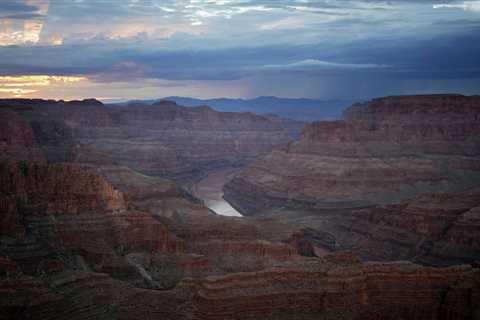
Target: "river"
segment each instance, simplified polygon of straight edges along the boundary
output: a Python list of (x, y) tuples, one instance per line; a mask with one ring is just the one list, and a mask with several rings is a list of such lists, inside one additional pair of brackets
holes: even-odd
[(241, 217), (242, 215), (236, 210), (226, 201), (223, 198), (223, 187), (235, 174), (240, 169), (234, 168), (228, 168), (226, 169), (220, 169), (210, 173), (193, 187), (193, 194), (198, 198), (204, 201), (205, 205), (214, 212), (220, 215)]

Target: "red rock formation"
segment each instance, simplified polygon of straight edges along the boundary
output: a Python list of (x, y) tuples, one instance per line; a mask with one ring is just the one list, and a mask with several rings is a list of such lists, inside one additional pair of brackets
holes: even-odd
[(101, 211), (113, 211), (124, 210), (126, 206), (123, 194), (116, 190), (103, 178), (92, 172), (73, 165), (44, 165), (35, 163), (20, 162), (2, 164), (0, 175), (0, 193), (7, 195), (14, 195), (18, 205), (22, 205), (24, 210), (31, 211), (32, 214), (49, 214), (53, 213), (72, 214)]
[(37, 161), (44, 161), (45, 158), (38, 144), (33, 131), (29, 124), (14, 112), (7, 109), (0, 108), (0, 161), (11, 159)]
[(296, 205), (320, 207), (355, 207), (383, 203), (397, 202), (423, 192), (463, 190), (480, 185), (480, 151), (479, 147), (480, 127), (480, 98), (460, 96), (415, 96), (411, 97), (390, 97), (374, 100), (367, 104), (353, 106), (345, 112), (345, 120), (333, 122), (318, 122), (306, 125), (301, 140), (290, 144), (287, 151), (278, 151), (256, 160), (226, 186), (225, 195), (242, 213), (252, 214), (265, 208), (287, 205)]
[[(2, 251), (25, 264), (25, 270), (32, 272), (38, 271), (39, 263), (47, 263), (44, 259), (61, 252), (67, 252), (71, 255), (80, 255), (90, 264), (101, 264), (103, 260), (121, 254), (138, 251), (182, 253), (183, 249), (183, 242), (170, 233), (165, 226), (149, 213), (127, 210), (128, 205), (125, 200), (123, 193), (114, 188), (105, 178), (97, 174), (93, 169), (69, 164), (54, 164), (22, 163), (5, 163), (0, 170), (0, 203), (3, 203), (1, 212), (2, 222), (2, 237), (8, 236), (17, 240), (9, 240)], [(25, 230), (28, 230), (28, 237), (25, 237)]]
[[(306, 130), (303, 141), (289, 145), (288, 152), (277, 151), (289, 165), (273, 164), (258, 169), (260, 181), (249, 191), (250, 181), (241, 180), (238, 188), (265, 206), (275, 202), (284, 205), (286, 192), (290, 210), (273, 217), (235, 218), (217, 216), (199, 203), (191, 202), (175, 184), (162, 178), (143, 175), (118, 162), (149, 173), (163, 170), (179, 179), (192, 179), (197, 172), (232, 161), (244, 160), (272, 149), (283, 137), (275, 124), (262, 117), (214, 112), (206, 107), (185, 109), (170, 103), (148, 106), (108, 109), (95, 101), (73, 102), (32, 101), (39, 105), (30, 109), (31, 101), (17, 101), (12, 110), (29, 121), (36, 139), (51, 162), (69, 158), (96, 165), (48, 164), (33, 162), (3, 163), (0, 168), (0, 319), (34, 318), (39, 319), (276, 319), (280, 317), (333, 317), (375, 319), (462, 319), (474, 317), (480, 292), (478, 270), (461, 266), (439, 269), (404, 263), (362, 263), (354, 255), (346, 253), (328, 255), (332, 251), (352, 249), (364, 258), (395, 259), (406, 257), (434, 264), (441, 260), (471, 262), (478, 254), (478, 199), (476, 190), (459, 194), (427, 195), (395, 205), (361, 210), (309, 211), (311, 204), (317, 202), (315, 187), (328, 187), (325, 196), (335, 195), (343, 202), (342, 192), (349, 192), (349, 180), (353, 188), (376, 190), (388, 185), (384, 180), (396, 182), (399, 189), (406, 181), (448, 181), (450, 176), (436, 167), (438, 153), (454, 150), (452, 146), (465, 144), (466, 148), (449, 156), (447, 164), (456, 170), (475, 171), (476, 160), (464, 139), (469, 134), (461, 131), (453, 144), (444, 143), (442, 134), (434, 130), (425, 135), (425, 139), (441, 139), (436, 148), (412, 146), (413, 154), (425, 149), (426, 159), (409, 159), (402, 148), (392, 148), (380, 140), (380, 151), (390, 150), (409, 171), (407, 179), (389, 166), (379, 167), (382, 175), (362, 184), (358, 178), (370, 175), (369, 167), (352, 169), (352, 179), (322, 184), (317, 180), (326, 175), (336, 177), (348, 161), (359, 132), (367, 137), (368, 126), (361, 121), (351, 126), (349, 121), (327, 124), (325, 128)], [(320, 144), (335, 162), (324, 166), (317, 153)], [(383, 158), (370, 159), (368, 151), (354, 155), (378, 165)], [(399, 110), (382, 114), (381, 119), (398, 119)], [(285, 180), (295, 187), (307, 186), (299, 191), (284, 185)], [(413, 136), (423, 136), (415, 125), (411, 130)], [(264, 187), (272, 187), (272, 194), (264, 196)], [(456, 128), (443, 130), (451, 137)], [(378, 142), (374, 133), (368, 140)]]
[[(122, 165), (145, 174), (172, 178), (183, 183), (188, 183), (202, 176), (208, 170), (225, 166), (241, 164), (260, 154), (267, 153), (276, 148), (281, 148), (291, 139), (289, 135), (290, 129), (288, 122), (249, 113), (218, 112), (208, 107), (181, 107), (172, 102), (163, 101), (151, 106), (138, 104), (125, 106), (106, 107), (96, 100), (88, 100), (68, 102), (61, 101), (13, 99), (0, 101), (6, 110), (19, 116), (29, 122), (34, 130), (34, 134), (49, 161), (56, 162), (72, 161), (105, 165)], [(12, 154), (9, 159), (26, 158), (22, 155)], [(299, 123), (295, 122), (290, 125), (298, 128)]]
[(234, 274), (220, 277), (210, 277), (200, 281), (186, 280), (180, 285), (190, 287), (195, 291), (194, 304), (194, 315), (196, 319), (275, 319), (281, 316), (299, 316), (315, 318), (320, 315), (327, 316), (361, 317), (367, 319), (397, 319), (401, 318), (418, 319), (437, 319), (441, 316), (440, 311), (442, 307), (452, 308), (464, 302), (452, 298), (450, 305), (446, 306), (443, 296), (452, 290), (452, 286), (470, 276), (471, 272), (468, 267), (458, 267), (445, 269), (423, 268), (407, 263), (379, 264), (369, 264), (363, 265), (356, 263), (342, 266), (337, 263), (324, 262), (319, 264), (313, 263), (305, 265), (300, 269), (284, 268), (272, 269), (259, 272)]
[[(283, 145), (290, 139), (287, 133), (280, 124), (265, 117), (255, 115), (248, 113), (231, 113), (217, 112), (206, 106), (189, 108), (181, 107), (172, 102), (163, 101), (152, 106), (142, 105), (132, 105), (114, 108), (112, 115), (123, 134), (116, 137), (111, 136), (107, 142), (104, 135), (98, 135), (92, 145), (101, 152), (109, 152), (119, 163), (130, 167), (146, 174), (170, 177), (183, 181), (201, 173), (197, 171), (232, 164), (240, 163), (257, 155), (268, 152), (277, 147)], [(128, 142), (124, 139), (128, 134)]]
[(461, 246), (465, 248), (470, 248), (474, 250), (480, 247), (480, 206), (472, 208), (465, 212), (463, 212), (461, 216), (453, 222), (453, 225), (448, 229), (445, 237), (451, 242), (456, 244), (456, 247)]
[(322, 255), (334, 250), (353, 250), (365, 259), (410, 259), (436, 265), (463, 263), (477, 263), (480, 252), (476, 234), (478, 230), (476, 209), (480, 196), (475, 188), (480, 187), (480, 131), (480, 97), (448, 96), (414, 96), (410, 97), (387, 97), (346, 109), (345, 120), (307, 124), (299, 141), (291, 143), (286, 151), (276, 151), (255, 160), (225, 186), (225, 197), (236, 209), (245, 214), (263, 213), (294, 224), (309, 233), (291, 239), (290, 243), (306, 254)]
[(453, 223), (462, 223), (458, 220), (463, 220), (468, 219), (465, 215), (475, 207), (480, 205), (480, 190), (469, 190), (471, 191), (460, 193), (443, 193), (423, 194), (414, 199), (398, 205), (393, 205), (381, 208), (366, 210), (370, 213), (369, 220), (375, 223), (385, 223), (400, 228), (408, 230), (416, 234), (428, 237), (439, 237), (451, 227)]
[(36, 319), (73, 319), (96, 318), (141, 319), (150, 318), (173, 319), (277, 319), (281, 317), (344, 317), (368, 319), (469, 319), (480, 309), (475, 299), (480, 293), (477, 271), (467, 267), (454, 267), (441, 269), (422, 267), (408, 263), (375, 264), (361, 264), (353, 257), (344, 254), (339, 257), (335, 256), (324, 259), (308, 259), (258, 272), (248, 272), (198, 279), (186, 278), (174, 289), (163, 291), (138, 289), (123, 281), (115, 280), (105, 274), (67, 271), (40, 279), (24, 276), (0, 279), (0, 314), (2, 318), (11, 319), (36, 315)]

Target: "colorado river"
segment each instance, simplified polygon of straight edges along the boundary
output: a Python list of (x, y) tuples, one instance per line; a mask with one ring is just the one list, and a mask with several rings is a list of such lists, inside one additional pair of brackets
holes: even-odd
[(239, 170), (237, 169), (227, 168), (229, 169), (221, 169), (213, 172), (196, 184), (193, 188), (193, 192), (196, 197), (204, 201), (205, 205), (214, 212), (220, 215), (241, 217), (242, 215), (236, 210), (226, 201), (223, 198), (223, 187), (234, 175)]

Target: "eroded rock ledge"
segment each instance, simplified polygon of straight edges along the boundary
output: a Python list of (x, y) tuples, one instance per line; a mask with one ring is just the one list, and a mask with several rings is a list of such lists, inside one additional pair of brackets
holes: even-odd
[(455, 95), (388, 97), (353, 106), (345, 111), (344, 121), (318, 122), (306, 125), (300, 140), (289, 144), (286, 151), (275, 151), (252, 162), (224, 187), (225, 197), (237, 210), (247, 215), (267, 215), (293, 224), (303, 229), (291, 240), (301, 251), (318, 255), (339, 250), (352, 250), (367, 260), (385, 260), (406, 259), (434, 265), (447, 265), (459, 263), (478, 264), (480, 253), (479, 233), (480, 176), (480, 97)]
[(305, 126), (300, 141), (290, 143), (287, 151), (275, 151), (254, 161), (225, 187), (225, 197), (243, 214), (254, 214), (266, 208), (286, 206), (297, 207), (336, 208), (351, 208), (393, 203), (410, 198), (420, 193), (461, 191), (480, 185), (480, 96), (469, 97), (457, 95), (428, 96), (413, 96), (380, 98), (367, 103), (353, 106), (345, 111), (344, 120), (331, 122), (316, 122)]
[(302, 123), (284, 121), (272, 116), (263, 116), (250, 113), (218, 112), (206, 106), (194, 107), (183, 107), (169, 101), (162, 101), (152, 105), (138, 104), (106, 106), (94, 99), (70, 102), (35, 99), (0, 99), (0, 152), (0, 160), (7, 159), (39, 161), (88, 163), (98, 165), (116, 165), (125, 166), (144, 174), (172, 179), (185, 185), (201, 177), (209, 170), (226, 166), (241, 165), (257, 156), (285, 146), (287, 142), (298, 135)]
[(307, 260), (302, 263), (255, 272), (240, 273), (200, 279), (184, 279), (174, 289), (163, 291), (138, 289), (125, 282), (113, 279), (105, 274), (65, 271), (46, 278), (19, 276), (0, 279), (0, 314), (9, 319), (33, 316), (37, 319), (85, 319), (89, 318), (112, 319), (273, 319), (297, 317), (304, 319), (401, 319), (474, 319), (479, 311), (477, 302), (480, 292), (479, 271), (464, 266), (460, 266), (441, 269), (422, 267), (408, 263), (379, 263), (361, 264), (351, 256), (339, 255), (321, 259)]

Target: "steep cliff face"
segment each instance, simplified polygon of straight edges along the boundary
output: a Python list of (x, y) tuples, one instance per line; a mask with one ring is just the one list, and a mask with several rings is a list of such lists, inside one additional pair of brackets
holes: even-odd
[(266, 153), (285, 144), (290, 138), (287, 131), (279, 123), (269, 120), (268, 118), (247, 113), (224, 113), (215, 111), (206, 106), (189, 108), (181, 107), (171, 102), (164, 101), (151, 106), (141, 105), (131, 105), (123, 107), (113, 107), (111, 113), (117, 127), (122, 132), (117, 135), (113, 134), (109, 136), (100, 132), (89, 139), (81, 140), (101, 153), (108, 153), (117, 163), (128, 166), (145, 174), (167, 177), (182, 182), (199, 175), (204, 171), (212, 168), (238, 164), (242, 163), (260, 154)]
[(314, 207), (357, 207), (396, 202), (424, 192), (459, 191), (480, 185), (480, 98), (460, 96), (408, 96), (380, 98), (363, 105), (356, 105), (345, 111), (345, 120), (332, 122), (319, 122), (306, 125), (300, 140), (289, 144), (288, 150), (275, 152), (256, 160), (226, 186), (225, 193), (228, 200), (244, 213), (251, 214), (264, 208), (286, 205), (298, 205)]
[[(172, 102), (162, 101), (153, 105), (134, 104), (126, 106), (113, 106), (107, 107), (95, 100), (88, 100), (68, 102), (61, 101), (13, 99), (0, 101), (9, 117), (16, 117), (18, 122), (29, 131), (16, 136), (23, 136), (25, 141), (8, 141), (11, 154), (7, 157), (19, 160), (27, 158), (27, 152), (35, 153), (34, 147), (44, 153), (46, 158), (52, 162), (79, 162), (106, 165), (122, 165), (145, 174), (171, 178), (182, 183), (188, 183), (200, 177), (213, 168), (242, 164), (255, 157), (283, 147), (292, 137), (297, 135), (300, 122), (286, 121), (273, 117), (256, 115), (249, 113), (217, 112), (206, 106), (188, 108), (179, 106)], [(1, 132), (3, 136), (8, 137), (9, 131)], [(7, 120), (6, 115), (0, 119)]]
[(6, 257), (5, 266), (9, 273), (17, 273), (35, 276), (72, 270), (103, 272), (139, 287), (162, 289), (172, 288), (183, 276), (219, 275), (227, 272), (260, 270), (283, 260), (298, 257), (293, 247), (281, 242), (282, 236), (263, 236), (259, 231), (261, 227), (254, 221), (233, 220), (215, 215), (201, 204), (190, 202), (175, 184), (162, 178), (145, 176), (125, 167), (110, 166), (97, 168), (72, 164), (62, 164), (18, 163), (11, 162), (2, 164), (0, 172), (0, 244), (0, 256)]
[(23, 162), (17, 163), (11, 162), (0, 165), (0, 194), (16, 198), (18, 207), (25, 213), (38, 215), (59, 213), (64, 214), (74, 214), (125, 210), (126, 206), (123, 194), (113, 188), (106, 180), (92, 172), (74, 165), (60, 164), (44, 165), (31, 162)]
[(408, 259), (415, 259), (420, 262), (437, 265), (460, 263), (478, 264), (480, 255), (480, 226), (479, 222), (480, 190), (476, 189), (460, 193), (448, 193), (426, 194), (401, 204), (363, 210), (356, 213), (357, 219), (365, 219), (373, 225), (382, 225), (402, 230), (406, 234), (410, 234), (411, 238), (416, 237), (418, 242), (411, 249), (411, 255)]
[[(441, 312), (442, 308), (450, 308), (454, 310), (462, 305), (465, 301), (455, 299), (452, 286), (459, 282), (464, 282), (472, 274), (468, 267), (459, 267), (444, 269), (423, 268), (407, 263), (377, 264), (360, 264), (353, 261), (335, 262), (327, 260), (322, 263), (304, 262), (303, 269), (297, 269), (293, 266), (266, 270), (261, 272), (236, 274), (219, 277), (212, 277), (199, 281), (185, 281), (181, 284), (195, 289), (194, 308), (196, 319), (277, 319), (281, 317), (302, 317), (308, 319), (329, 318), (364, 319), (439, 319), (443, 316)], [(443, 297), (451, 292), (452, 299), (447, 306)], [(472, 316), (476, 307), (469, 305), (465, 310)], [(472, 289), (470, 299), (476, 296)]]
[(168, 231), (165, 225), (155, 219), (152, 214), (134, 210), (122, 192), (118, 190), (107, 180), (91, 168), (68, 164), (11, 163), (3, 163), (0, 168), (0, 192), (1, 242), (0, 255), (9, 257), (19, 264), (22, 273), (37, 275), (45, 264), (62, 265), (81, 269), (108, 270), (114, 275), (126, 268), (134, 278), (138, 276), (129, 265), (124, 255), (134, 252), (179, 253), (183, 252), (183, 242)]
[(11, 159), (39, 161), (44, 161), (45, 157), (36, 139), (34, 132), (28, 122), (24, 120), (13, 111), (11, 110), (0, 107), (0, 161)]
[(80, 271), (66, 271), (41, 278), (35, 278), (22, 275), (8, 278), (0, 278), (0, 313), (4, 319), (28, 318), (33, 316), (37, 319), (141, 319), (150, 318), (173, 319), (270, 319), (288, 318), (317, 319), (417, 319), (422, 320), (447, 319), (451, 320), (475, 319), (479, 311), (477, 300), (479, 293), (478, 271), (465, 266), (440, 269), (421, 267), (407, 263), (377, 264), (362, 264), (353, 258), (332, 256), (326, 259), (307, 260), (258, 272), (246, 272), (200, 279), (185, 278), (176, 288), (162, 291), (139, 289), (123, 281), (115, 280), (105, 274)]
[(392, 97), (377, 99), (365, 104), (353, 106), (345, 112), (345, 121), (311, 123), (305, 126), (302, 137), (299, 141), (290, 143), (286, 151), (275, 151), (254, 161), (225, 186), (225, 198), (239, 211), (250, 216), (259, 213), (273, 216), (298, 226), (302, 231), (289, 240), (299, 250), (312, 255), (319, 255), (338, 250), (353, 250), (365, 259), (383, 260), (410, 259), (429, 264), (440, 265), (460, 263), (477, 263), (480, 252), (477, 237), (480, 176), (480, 98), (459, 96), (416, 96), (412, 97)]
[(50, 216), (61, 215), (67, 216), (84, 214), (125, 211), (126, 205), (123, 194), (113, 188), (106, 180), (92, 172), (78, 166), (54, 164), (50, 165), (33, 162), (7, 162), (0, 164), (0, 209), (2, 222), (1, 226), (2, 234), (18, 239), (24, 239), (29, 230), (26, 221), (31, 218), (46, 219)]

